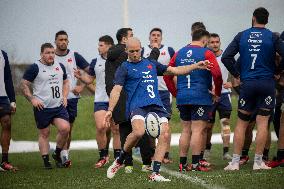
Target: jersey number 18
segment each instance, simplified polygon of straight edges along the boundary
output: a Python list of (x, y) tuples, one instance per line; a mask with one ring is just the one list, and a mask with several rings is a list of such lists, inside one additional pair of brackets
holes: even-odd
[(60, 95), (59, 86), (53, 86), (51, 87), (52, 93), (53, 98), (60, 98)]

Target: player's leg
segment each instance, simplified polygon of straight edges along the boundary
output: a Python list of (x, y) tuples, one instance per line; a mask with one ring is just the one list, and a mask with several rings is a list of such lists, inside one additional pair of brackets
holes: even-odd
[(69, 157), (69, 153), (70, 145), (72, 137), (72, 130), (75, 120), (77, 116), (77, 112), (78, 98), (74, 98), (72, 99), (68, 99), (67, 106), (66, 108), (69, 116), (70, 130), (69, 132), (67, 141), (63, 148), (62, 152), (61, 150), (61, 156), (62, 162), (66, 168), (71, 166), (71, 161)]
[(2, 155), (2, 159), (0, 169), (3, 170), (13, 170), (14, 168), (10, 162), (9, 163), (8, 156), (9, 149), (11, 137), (11, 117), (10, 113), (8, 114), (2, 114), (3, 112), (3, 110), (1, 114), (0, 112), (0, 122), (2, 127), (1, 134), (1, 139)]
[(255, 151), (254, 164), (253, 168), (254, 170), (263, 169), (268, 169), (271, 167), (267, 167), (263, 161), (263, 159), (262, 159), (265, 146), (267, 141), (268, 135), (269, 130), (268, 132), (269, 117), (271, 114), (272, 109), (259, 109), (258, 116), (257, 114), (256, 121), (257, 126), (256, 143), (256, 147)]
[[(108, 163), (109, 156), (108, 154), (109, 152), (107, 146), (107, 135), (106, 137), (107, 128), (103, 123), (104, 115), (105, 117), (106, 111), (104, 110), (96, 110), (93, 115), (95, 120), (96, 130), (96, 138), (98, 147), (99, 155), (99, 159), (95, 165), (95, 168), (99, 168), (103, 167), (106, 163)], [(97, 104), (94, 105), (97, 106)]]
[(120, 155), (121, 147), (120, 135), (119, 130), (119, 126), (112, 121), (111, 128), (110, 127), (111, 131), (111, 132), (113, 136), (113, 147), (114, 159), (115, 159)]
[(229, 155), (230, 137), (231, 132), (230, 125), (230, 117), (232, 109), (231, 104), (231, 99), (230, 94), (222, 94), (219, 104), (218, 109), (220, 121), (221, 130), (221, 134), (223, 142), (223, 159), (226, 160), (231, 160), (232, 158), (230, 154)]
[(182, 129), (181, 135), (179, 139), (179, 158), (180, 156), (179, 171), (182, 172), (189, 171), (187, 161), (187, 157), (190, 145), (191, 129), (191, 109), (187, 106), (180, 105), (178, 108), (180, 113), (180, 117), (181, 121)]
[(258, 101), (257, 107), (260, 107), (259, 108), (256, 119), (257, 130), (256, 139), (256, 145), (254, 161), (253, 169), (255, 170), (262, 169), (270, 169), (270, 167), (266, 166), (262, 158), (268, 135), (269, 129), (269, 120), (272, 115), (275, 105), (275, 91), (274, 80), (262, 80), (264, 81), (260, 81), (258, 88), (259, 88), (258, 95)]
[(145, 122), (145, 117), (147, 113), (141, 108), (137, 108), (139, 109), (134, 110), (131, 115), (131, 119), (132, 131), (127, 137), (122, 150), (121, 151), (120, 155), (107, 170), (107, 177), (111, 179), (112, 178), (114, 177), (117, 172), (122, 166), (126, 158), (129, 157), (133, 147), (134, 147), (143, 136), (145, 132), (144, 124)]
[(166, 117), (161, 117), (160, 121), (161, 123), (161, 133), (158, 139), (158, 141), (153, 159), (153, 169), (152, 173), (149, 177), (150, 181), (166, 182), (170, 181), (171, 180), (167, 179), (160, 175), (160, 169), (162, 161), (164, 158), (164, 156), (168, 148), (168, 142), (170, 139), (170, 133), (169, 129), (168, 120)]
[[(171, 115), (172, 113), (172, 109), (171, 105), (172, 107), (171, 98), (172, 98), (170, 92), (166, 90), (159, 90), (159, 94), (164, 107), (169, 114)], [(163, 160), (163, 163), (167, 164), (168, 163), (173, 163), (172, 159), (170, 157), (170, 147), (171, 139), (171, 135), (170, 133), (170, 138), (168, 143), (167, 150), (165, 154), (165, 156)], [(171, 129), (169, 132), (171, 133)]]
[(152, 167), (151, 164), (152, 160), (151, 160), (154, 155), (155, 151), (155, 145), (154, 148), (152, 142), (154, 141), (155, 143), (155, 140), (154, 140), (145, 133), (138, 143), (137, 146), (139, 146), (142, 160), (142, 166), (141, 171), (143, 172), (147, 172), (152, 171)]
[(244, 165), (245, 164), (249, 161), (249, 157), (248, 153), (252, 142), (253, 134), (253, 129), (255, 125), (256, 114), (253, 114), (251, 117), (251, 121), (250, 119), (249, 124), (246, 130), (245, 135), (245, 139), (240, 159), (240, 165)]
[(58, 108), (57, 109), (56, 113), (53, 117), (53, 123), (57, 128), (56, 144), (56, 148), (53, 154), (52, 155), (54, 160), (55, 160), (57, 167), (61, 167), (63, 166), (62, 161), (60, 156), (61, 154), (61, 152), (68, 139), (68, 138), (70, 131), (70, 126), (68, 113), (66, 109), (62, 106)]
[(209, 119), (209, 115), (211, 107), (209, 106), (204, 106), (194, 105), (193, 107), (192, 105), (191, 118), (192, 118), (191, 131), (192, 132), (190, 145), (192, 150), (192, 169), (198, 171), (209, 171), (210, 169), (205, 167), (201, 162), (202, 158), (201, 152), (205, 144), (204, 137), (205, 131), (207, 128), (207, 124)]
[(50, 148), (49, 143), (49, 138), (50, 130), (49, 125), (50, 125), (52, 121), (52, 117), (54, 114), (54, 109), (44, 109), (39, 111), (36, 109), (34, 109), (34, 115), (36, 124), (38, 131), (38, 140), (40, 153), (42, 157), (45, 169), (50, 169), (52, 168), (51, 164), (49, 160), (49, 152)]
[(245, 133), (249, 123), (251, 117), (251, 113), (254, 109), (256, 105), (256, 101), (255, 98), (256, 96), (254, 88), (254, 83), (248, 82), (244, 82), (246, 83), (243, 83), (240, 89), (240, 93), (238, 105), (238, 117), (236, 126), (234, 131), (233, 146), (233, 156), (232, 160), (227, 167), (224, 168), (224, 170), (239, 170), (239, 168), (241, 153), (244, 143), (245, 137)]
[(216, 103), (212, 105), (210, 112), (210, 116), (209, 116), (210, 118), (207, 124), (206, 133), (206, 137), (205, 141), (206, 141), (204, 153), (203, 157), (206, 161), (207, 160), (210, 158), (211, 148), (212, 147), (211, 140), (213, 129), (215, 122), (216, 113), (216, 109), (218, 105), (218, 103)]
[[(132, 131), (131, 121), (129, 120), (130, 121), (123, 122), (119, 124), (119, 129), (121, 145), (121, 147), (122, 149), (124, 145), (127, 137)], [(131, 152), (130, 152), (126, 155), (124, 163), (125, 165), (125, 167), (133, 167), (133, 162), (132, 153), (132, 149)]]

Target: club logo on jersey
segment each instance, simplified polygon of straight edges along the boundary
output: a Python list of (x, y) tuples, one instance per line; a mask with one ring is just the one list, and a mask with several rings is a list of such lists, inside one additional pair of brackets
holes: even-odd
[(188, 52), (186, 54), (189, 59), (192, 55), (192, 50), (188, 50)]
[(269, 104), (273, 101), (272, 100), (271, 96), (267, 96), (269, 97), (265, 98), (265, 102), (267, 105), (271, 105)]
[(203, 116), (204, 112), (204, 109), (201, 107), (199, 107), (197, 111), (197, 113), (200, 117)]
[(241, 106), (244, 106), (246, 102), (245, 101), (243, 98), (242, 99), (241, 98), (239, 102)]
[(166, 52), (164, 51), (160, 53), (162, 54), (160, 55), (166, 55)]
[(72, 63), (72, 58), (70, 58), (66, 61), (69, 63)]
[(58, 71), (59, 71), (59, 67), (56, 67), (55, 70)]
[(152, 69), (153, 67), (150, 63), (147, 67), (148, 69)]

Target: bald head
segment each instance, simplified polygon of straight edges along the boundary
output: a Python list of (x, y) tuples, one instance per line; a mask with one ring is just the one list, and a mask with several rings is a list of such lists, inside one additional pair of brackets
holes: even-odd
[(128, 53), (128, 57), (129, 61), (134, 62), (139, 62), (141, 59), (141, 43), (139, 39), (135, 37), (132, 37), (128, 39), (126, 43), (126, 52)]
[(136, 37), (131, 37), (131, 39), (130, 37), (126, 43), (126, 48), (128, 48), (132, 46), (139, 46), (139, 48), (141, 48), (141, 44), (140, 40)]

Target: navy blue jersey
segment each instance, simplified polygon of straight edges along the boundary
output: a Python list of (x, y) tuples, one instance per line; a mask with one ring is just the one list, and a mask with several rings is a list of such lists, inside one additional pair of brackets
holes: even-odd
[(169, 84), (169, 80), (165, 80), (169, 89), (172, 94), (175, 94), (174, 90), (177, 90), (176, 97), (178, 105), (183, 105), (187, 104), (196, 105), (212, 105), (212, 96), (209, 92), (212, 88), (212, 76), (213, 76), (215, 87), (215, 92), (217, 96), (220, 96), (223, 82), (222, 79), (221, 71), (215, 56), (209, 49), (197, 46), (189, 45), (179, 50), (171, 60), (169, 66), (182, 66), (194, 64), (200, 61), (209, 60), (213, 64), (213, 68), (210, 71), (206, 70), (194, 70), (189, 73), (190, 74), (177, 76), (177, 89), (173, 89)]
[(157, 105), (162, 107), (163, 105), (160, 99), (158, 88), (158, 83), (157, 76), (162, 74), (167, 70), (167, 66), (157, 62), (153, 60), (146, 59), (142, 59), (140, 62), (136, 63), (129, 62), (127, 61), (122, 63), (122, 65), (118, 68), (116, 72), (114, 81), (115, 85), (119, 85), (123, 86), (127, 94), (126, 111), (126, 116), (129, 117), (131, 112), (137, 108), (144, 107), (150, 105)]
[[(279, 38), (269, 30), (265, 28), (259, 28), (253, 27), (239, 33), (230, 44), (224, 52), (222, 57), (222, 61), (231, 74), (238, 78), (239, 74), (242, 81), (248, 80), (265, 79), (270, 79), (274, 77), (275, 69), (275, 57), (277, 51), (282, 57), (284, 54), (284, 45)], [(234, 68), (235, 61), (234, 57), (238, 52), (240, 55), (239, 69), (240, 68), (239, 72)]]

